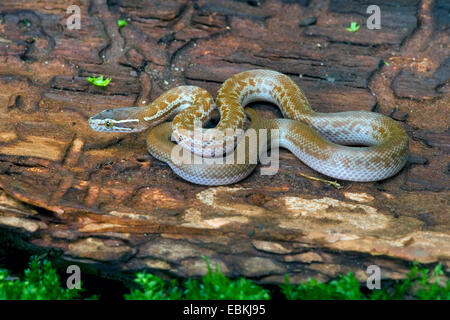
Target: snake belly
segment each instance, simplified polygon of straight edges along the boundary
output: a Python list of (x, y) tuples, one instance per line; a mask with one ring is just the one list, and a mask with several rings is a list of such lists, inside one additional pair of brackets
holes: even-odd
[[(149, 106), (106, 110), (91, 118), (89, 122), (93, 129), (99, 131), (120, 131), (120, 126), (127, 125), (129, 131), (139, 131), (152, 126), (147, 138), (147, 150), (155, 157), (167, 163), (177, 175), (193, 183), (205, 185), (219, 185), (235, 183), (247, 177), (254, 169), (256, 164), (250, 161), (261, 152), (260, 148), (244, 148), (246, 154), (244, 163), (236, 161), (222, 163), (176, 164), (172, 158), (174, 145), (168, 137), (172, 136), (185, 149), (195, 154), (205, 157), (215, 157), (225, 154), (229, 157), (237, 157), (233, 151), (235, 142), (244, 144), (243, 135), (237, 133), (233, 136), (222, 133), (229, 129), (241, 133), (246, 123), (246, 113), (250, 118), (249, 129), (276, 129), (279, 133), (279, 146), (289, 150), (308, 166), (325, 175), (338, 179), (354, 181), (375, 181), (385, 179), (397, 173), (405, 165), (408, 155), (408, 137), (401, 125), (392, 119), (378, 113), (363, 111), (352, 111), (333, 113), (320, 113), (313, 110), (299, 87), (287, 76), (272, 70), (250, 70), (235, 75), (224, 82), (218, 91), (216, 102), (221, 118), (215, 129), (203, 129), (200, 138), (194, 134), (195, 120), (203, 123), (209, 119), (210, 113), (215, 107), (213, 100), (205, 90), (195, 87), (185, 86), (172, 89), (161, 96)], [(244, 112), (244, 105), (254, 101), (266, 101), (278, 105), (283, 115), (283, 119), (262, 119), (252, 110), (248, 108)], [(177, 113), (173, 123), (157, 124)], [(107, 121), (115, 124), (116, 130), (105, 130)]]

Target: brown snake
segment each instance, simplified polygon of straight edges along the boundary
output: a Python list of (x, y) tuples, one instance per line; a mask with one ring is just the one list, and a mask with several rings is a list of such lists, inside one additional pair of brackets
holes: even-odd
[[(90, 126), (97, 131), (126, 132), (136, 132), (152, 127), (147, 138), (147, 148), (152, 155), (168, 164), (176, 174), (193, 183), (207, 185), (220, 185), (234, 183), (241, 180), (250, 174), (257, 164), (250, 160), (258, 155), (266, 145), (256, 147), (241, 145), (247, 143), (238, 132), (246, 127), (246, 111), (251, 120), (247, 129), (255, 129), (258, 133), (261, 129), (278, 130), (279, 134), (278, 142), (280, 146), (288, 149), (307, 165), (325, 175), (339, 179), (355, 181), (375, 181), (385, 179), (397, 173), (405, 165), (408, 155), (408, 137), (401, 125), (390, 118), (378, 113), (363, 111), (351, 111), (335, 113), (321, 113), (313, 111), (302, 91), (289, 77), (277, 72), (268, 70), (250, 70), (235, 75), (224, 82), (218, 91), (216, 103), (206, 90), (193, 86), (181, 86), (168, 90), (148, 106), (113, 109), (103, 111), (89, 119)], [(204, 157), (218, 157), (224, 152), (230, 160), (223, 163), (178, 164), (173, 157), (175, 144), (170, 141), (171, 135), (182, 147)], [(244, 105), (254, 101), (265, 101), (273, 103), (279, 107), (285, 119), (262, 119), (251, 109), (244, 110)], [(195, 121), (206, 123), (217, 104), (221, 119), (214, 129), (201, 129), (201, 135), (195, 135)], [(244, 151), (243, 161), (238, 161), (239, 154), (233, 152), (235, 140), (239, 142), (236, 148)], [(176, 114), (172, 123), (160, 123)], [(231, 129), (234, 135), (228, 134)]]

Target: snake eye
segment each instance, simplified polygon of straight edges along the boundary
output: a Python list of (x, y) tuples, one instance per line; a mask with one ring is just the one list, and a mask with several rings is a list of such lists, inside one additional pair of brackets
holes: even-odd
[(105, 127), (107, 128), (111, 128), (113, 124), (112, 121), (108, 120), (106, 120), (105, 123)]

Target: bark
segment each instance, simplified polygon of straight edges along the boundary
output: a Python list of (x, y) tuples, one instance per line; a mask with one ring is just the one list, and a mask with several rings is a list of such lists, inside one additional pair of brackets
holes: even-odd
[[(312, 276), (325, 280), (350, 270), (365, 282), (367, 265), (378, 264), (382, 269), (383, 278), (399, 278), (412, 260), (450, 265), (450, 222), (448, 213), (449, 145), (449, 36), (442, 1), (387, 1), (371, 1), (381, 7), (382, 30), (366, 29), (366, 1), (268, 1), (107, 1), (61, 0), (54, 4), (38, 0), (21, 1), (3, 0), (0, 9), (0, 233), (5, 247), (16, 250), (53, 250), (61, 260), (82, 265), (117, 276), (141, 269), (183, 276), (198, 276), (206, 271), (203, 255), (229, 275), (255, 278), (262, 283), (283, 283), (286, 272), (295, 283)], [(146, 151), (145, 134), (111, 134), (92, 132), (86, 119), (103, 109), (142, 105), (154, 99), (167, 89), (184, 84), (199, 85), (214, 95), (222, 82), (235, 73), (254, 68), (273, 69), (289, 75), (304, 91), (314, 109), (320, 111), (370, 110), (382, 113), (402, 122), (410, 137), (410, 161), (398, 175), (378, 183), (344, 183), (341, 190), (302, 177), (299, 173), (325, 178), (307, 167), (288, 151), (280, 151), (280, 170), (275, 176), (261, 176), (259, 167), (250, 177), (235, 185), (226, 187), (208, 187), (193, 185), (177, 177), (167, 165), (153, 158)], [(66, 8), (74, 3), (81, 8), (81, 30), (68, 30)], [(106, 88), (96, 88), (85, 81), (90, 75), (103, 75), (113, 79)], [(280, 116), (273, 107), (259, 104), (254, 107), (266, 116)], [(345, 30), (355, 20), (362, 27), (355, 33)], [(118, 29), (116, 19), (128, 19), (128, 26)]]

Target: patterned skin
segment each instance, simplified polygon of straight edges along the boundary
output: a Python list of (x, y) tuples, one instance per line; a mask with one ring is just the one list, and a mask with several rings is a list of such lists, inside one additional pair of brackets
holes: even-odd
[[(220, 185), (234, 183), (243, 179), (251, 173), (256, 165), (251, 159), (260, 154), (264, 146), (253, 148), (240, 144), (245, 144), (243, 129), (273, 129), (279, 130), (279, 146), (286, 148), (296, 155), (303, 162), (320, 173), (339, 179), (354, 181), (375, 181), (385, 179), (397, 173), (405, 165), (408, 155), (408, 137), (400, 124), (388, 117), (377, 113), (362, 111), (356, 111), (333, 113), (318, 113), (312, 109), (300, 88), (288, 77), (278, 72), (267, 70), (250, 70), (235, 75), (224, 82), (218, 92), (216, 102), (221, 118), (216, 127), (212, 129), (195, 129), (210, 118), (211, 112), (216, 106), (210, 95), (203, 89), (191, 86), (183, 86), (172, 89), (166, 92), (148, 106), (106, 110), (89, 119), (89, 123), (94, 130), (101, 131), (128, 132), (142, 131), (149, 127), (154, 127), (149, 133), (147, 139), (147, 148), (152, 155), (169, 164), (176, 174), (193, 183), (207, 185)], [(262, 119), (252, 110), (248, 108), (244, 111), (244, 105), (254, 101), (268, 101), (278, 106), (286, 119)], [(203, 156), (201, 163), (183, 164), (177, 163), (173, 157), (175, 144), (169, 141), (171, 135), (180, 146), (193, 153), (189, 157)], [(228, 157), (226, 163), (214, 163), (203, 161), (208, 157), (219, 158), (223, 153)], [(245, 162), (238, 161), (238, 154), (232, 150), (237, 149), (245, 150)], [(173, 122), (158, 124), (175, 115)], [(353, 147), (349, 145), (364, 145), (368, 147)], [(251, 118), (247, 121), (246, 113)]]

